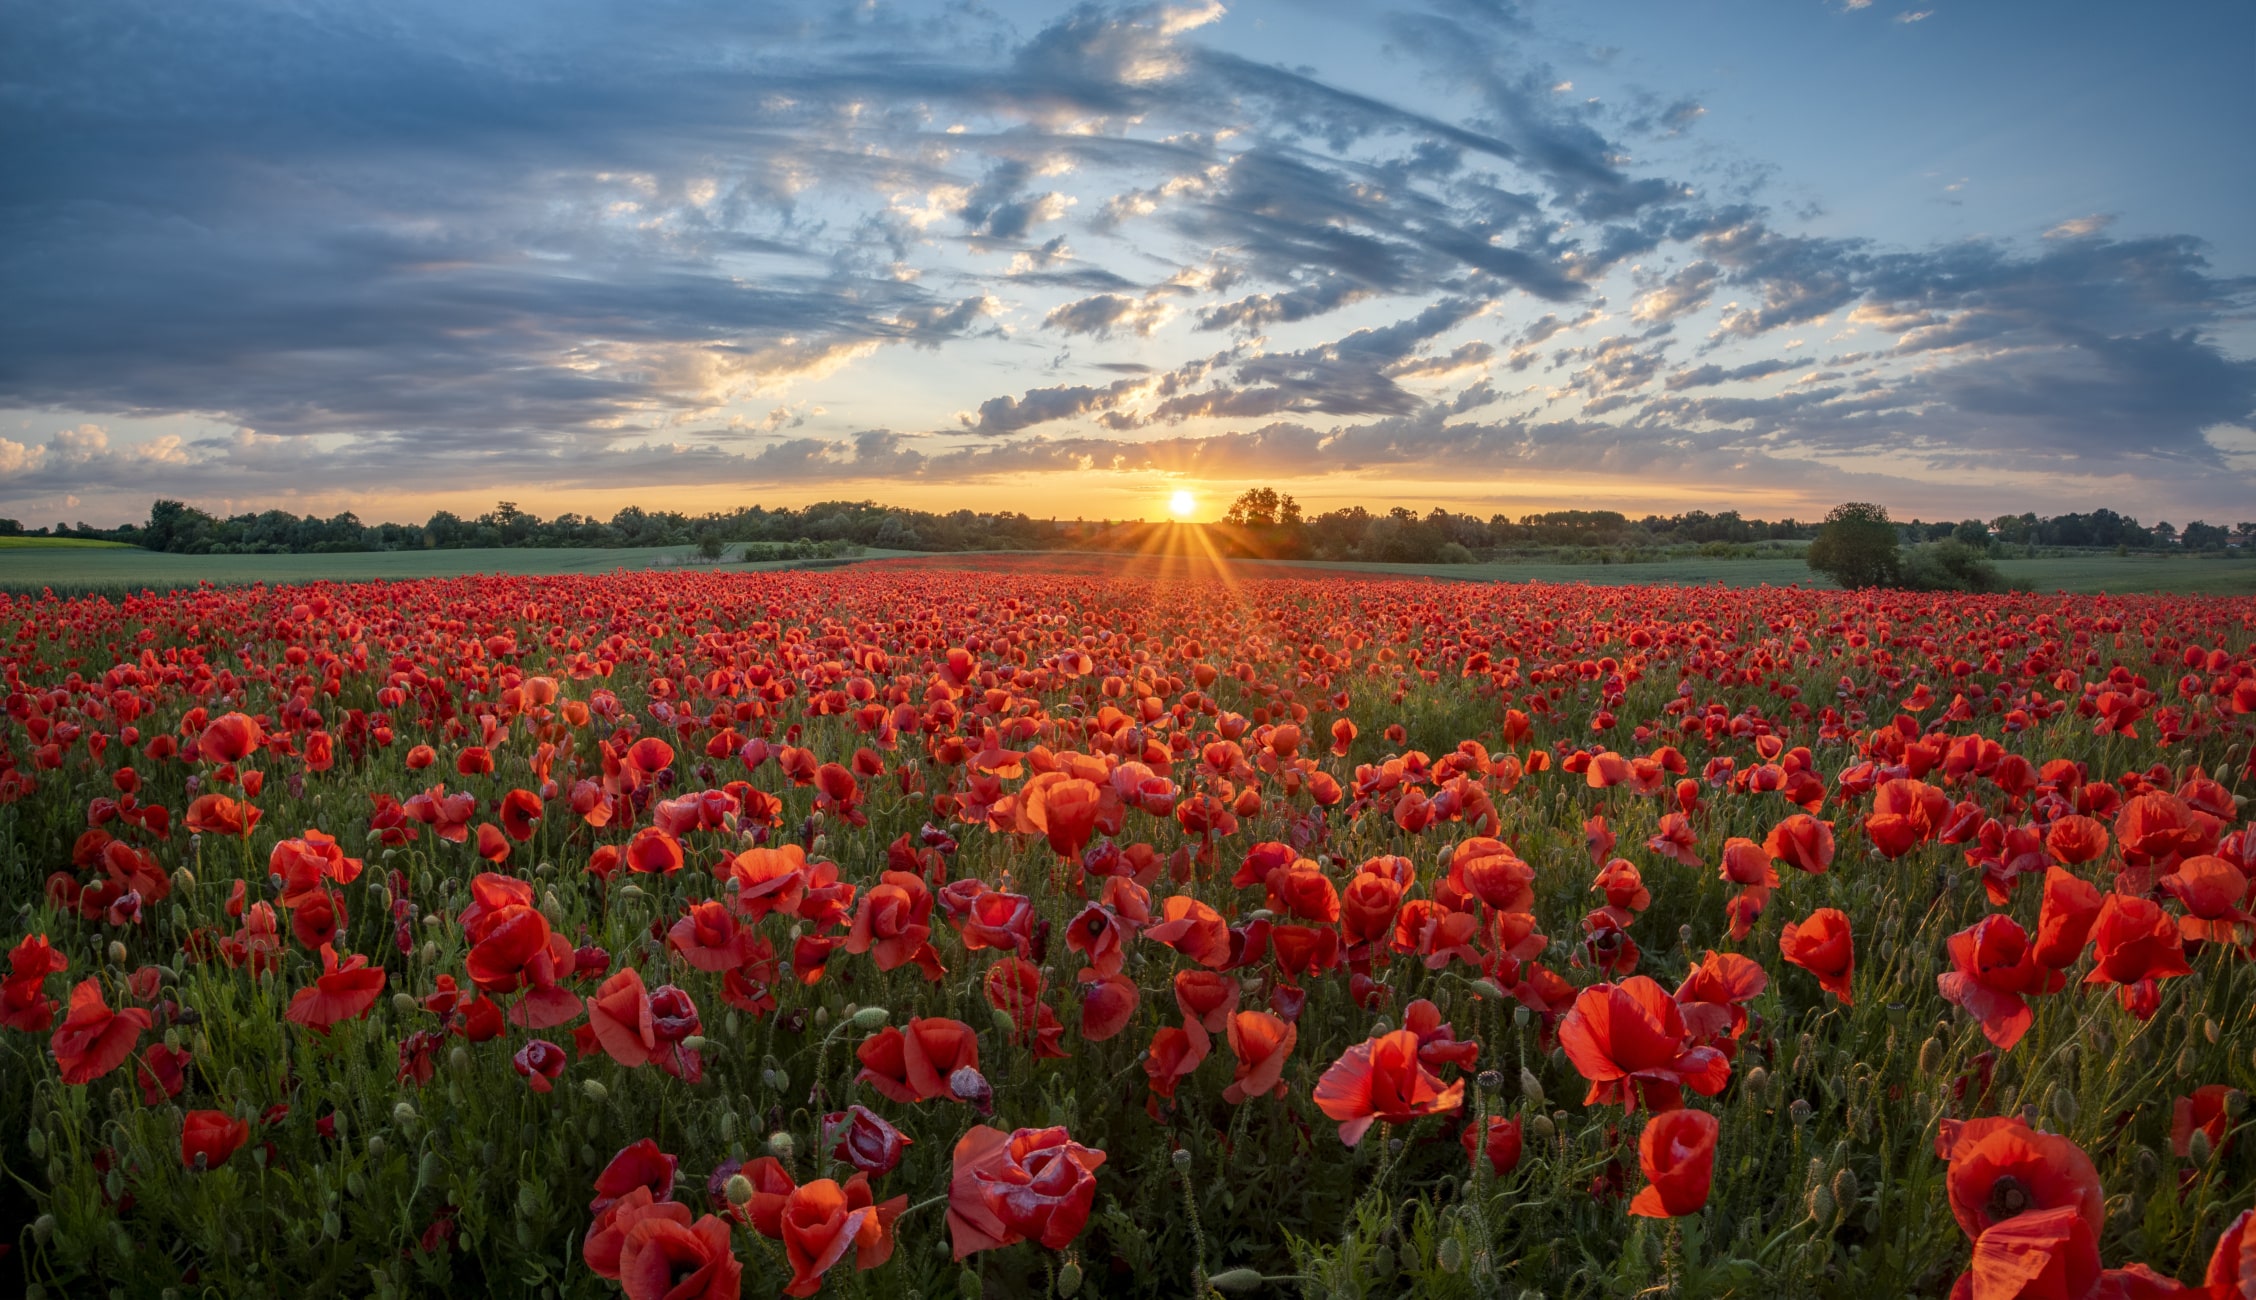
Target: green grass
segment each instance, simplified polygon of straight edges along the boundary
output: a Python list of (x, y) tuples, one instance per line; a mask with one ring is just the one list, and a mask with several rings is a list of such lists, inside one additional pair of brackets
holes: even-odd
[[(405, 579), (491, 573), (530, 575), (588, 574), (679, 565), (691, 560), (691, 547), (440, 550), (404, 552), (250, 556), (182, 556), (72, 539), (0, 538), (0, 590), (35, 591), (50, 586), (60, 593), (164, 590), (197, 585)], [(1462, 565), (1273, 561), (1237, 561), (1242, 572), (1290, 575), (1297, 570), (1511, 582), (1753, 586), (1826, 585), (1795, 558), (1739, 560), (1697, 557), (1633, 564), (1485, 563)], [(2192, 557), (2095, 555), (2087, 557), (1998, 560), (2000, 572), (2039, 591), (2256, 595), (2256, 562)], [(726, 563), (723, 571), (809, 568), (904, 556), (912, 552), (871, 549), (852, 559)]]
[[(286, 555), (187, 556), (103, 545), (91, 549), (60, 552), (0, 548), (0, 590), (33, 591), (49, 586), (61, 593), (163, 590), (192, 587), (205, 580), (217, 584), (390, 580), (482, 574), (547, 575), (600, 573), (681, 565), (692, 560), (692, 546), (637, 548), (513, 548)], [(727, 562), (717, 567), (724, 572), (821, 567), (839, 563), (833, 560)], [(903, 552), (867, 551), (865, 557), (895, 556)]]
[(0, 538), (0, 551), (17, 550), (45, 550), (68, 549), (97, 550), (132, 550), (137, 549), (125, 543), (102, 540), (59, 537), (6, 536)]

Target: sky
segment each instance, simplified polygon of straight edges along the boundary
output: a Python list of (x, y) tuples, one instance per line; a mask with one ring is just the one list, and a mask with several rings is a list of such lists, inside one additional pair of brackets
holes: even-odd
[(2256, 519), (2256, 6), (1945, 0), (1294, 0), (1121, 5), (484, 0), (480, 3), (0, 2), (0, 512), (33, 524), (143, 520), (151, 500), (404, 521), (510, 501), (541, 515), (858, 500), (1075, 518), (1159, 518), (1179, 490), (1212, 517), (1244, 486), (1271, 484), (1317, 510), (1355, 504), (1518, 514), (1561, 507), (1813, 517), (1847, 499), (1929, 519), (2112, 508), (2148, 521)]

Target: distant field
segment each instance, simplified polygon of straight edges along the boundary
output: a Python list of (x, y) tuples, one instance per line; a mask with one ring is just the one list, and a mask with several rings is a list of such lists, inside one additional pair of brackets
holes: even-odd
[[(594, 573), (682, 565), (692, 557), (690, 547), (450, 550), (277, 556), (179, 556), (99, 543), (23, 546), (15, 542), (53, 543), (67, 539), (0, 539), (0, 590), (127, 591), (255, 582), (361, 581), (497, 573), (539, 575)], [(1752, 586), (1823, 585), (1799, 559), (1684, 559), (1642, 564), (1497, 563), (1461, 565), (1369, 564), (1306, 561), (1230, 561), (1230, 571), (1243, 576), (1348, 574), (1427, 577), (1463, 581)], [(2002, 573), (2042, 591), (2256, 595), (2256, 561), (2104, 555), (2085, 558), (1998, 561)], [(1185, 557), (1044, 552), (926, 554), (872, 549), (856, 559), (726, 563), (722, 572), (806, 568), (873, 562), (915, 566), (1155, 575), (1205, 569), (1210, 562)]]
[[(1229, 569), (1238, 575), (1306, 575), (1341, 574), (1427, 577), (1463, 581), (1547, 582), (1622, 585), (1828, 586), (1798, 558), (1744, 560), (1689, 558), (1656, 563), (1618, 564), (1496, 563), (1456, 565), (1383, 564), (1313, 561), (1229, 561)], [(2028, 582), (2036, 591), (2256, 595), (2256, 560), (2209, 560), (2195, 557), (2101, 556), (2083, 558), (1998, 561), (1998, 566), (2008, 579)], [(1090, 573), (1156, 574), (1187, 570), (1205, 563), (1177, 556), (1103, 555), (1080, 553), (993, 552), (961, 555), (929, 555), (887, 562), (904, 565), (1004, 569), (1043, 567)]]
[[(34, 591), (50, 586), (58, 592), (164, 590), (210, 582), (220, 584), (390, 580), (492, 573), (534, 575), (601, 573), (619, 569), (637, 570), (686, 564), (693, 554), (690, 546), (643, 548), (518, 548), (291, 555), (186, 556), (104, 545), (87, 549), (0, 548), (0, 590)], [(832, 566), (840, 560), (727, 562), (717, 568), (726, 572)], [(873, 550), (864, 555), (880, 558), (904, 553)]]
[(103, 540), (53, 537), (0, 536), (0, 551), (11, 550), (102, 549), (134, 549), (123, 543)]

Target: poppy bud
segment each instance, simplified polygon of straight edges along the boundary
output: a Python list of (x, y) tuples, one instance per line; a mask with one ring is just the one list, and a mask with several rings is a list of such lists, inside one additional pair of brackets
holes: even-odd
[(1016, 1026), (1011, 1014), (1006, 1010), (999, 1007), (992, 1009), (992, 1020), (998, 1032), (1009, 1034), (1016, 1032)]
[(1549, 1115), (1537, 1114), (1527, 1121), (1527, 1131), (1543, 1142), (1547, 1143), (1555, 1139), (1557, 1131), (1554, 1122)]
[(750, 1180), (740, 1173), (730, 1175), (725, 1187), (726, 1198), (731, 1205), (740, 1208), (749, 1203), (754, 1193), (754, 1189)]
[(32, 1231), (35, 1242), (43, 1247), (49, 1243), (55, 1232), (57, 1225), (56, 1217), (50, 1213), (39, 1215), (32, 1225)]
[(449, 1067), (457, 1073), (467, 1073), (471, 1064), (469, 1053), (464, 1047), (457, 1045), (450, 1050), (449, 1057)]
[(380, 883), (370, 885), (367, 891), (367, 900), (370, 906), (381, 911), (389, 909), (391, 900), (388, 888)]
[[(1501, 1000), (1504, 996), (1501, 988), (1488, 978), (1484, 977), (1472, 981), (1471, 986), (1473, 992), (1482, 997), (1493, 1000)], [(1525, 1011), (1524, 1007), (1518, 1009)]]
[(2231, 1089), (2225, 1094), (2224, 1107), (2227, 1115), (2235, 1121), (2244, 1117), (2248, 1109), (2249, 1098), (2246, 1092), (2238, 1089)]
[(388, 1147), (381, 1135), (372, 1135), (368, 1142), (367, 1148), (369, 1156), (373, 1159), (380, 1158)]
[(873, 1031), (884, 1026), (890, 1018), (890, 1010), (881, 1006), (864, 1007), (852, 1014), (852, 1022), (855, 1028), (864, 1031)]
[(984, 1116), (991, 1115), (993, 1110), (993, 1091), (990, 1083), (979, 1070), (966, 1064), (951, 1072), (947, 1081), (950, 1092), (956, 1099), (974, 1107)]
[(2135, 1160), (2136, 1166), (2142, 1179), (2152, 1179), (2160, 1173), (2160, 1161), (2158, 1155), (2150, 1148), (2142, 1146), (2138, 1150)]
[[(1212, 1288), (1227, 1294), (1250, 1292), (1259, 1288), (1265, 1279), (1259, 1271), (1253, 1268), (1241, 1267), (1210, 1276), (1207, 1280)], [(1381, 1276), (1389, 1275), (1393, 1271), (1391, 1267), (1381, 1267)], [(1383, 1245), (1381, 1251), (1392, 1255)], [(1381, 1264), (1391, 1264), (1390, 1260)]]
[(1821, 1183), (1811, 1189), (1806, 1201), (1807, 1212), (1810, 1219), (1822, 1228), (1829, 1228), (1833, 1223), (1837, 1208), (1835, 1200), (1829, 1188)]
[(127, 949), (121, 941), (113, 940), (108, 944), (107, 952), (111, 964), (124, 964), (128, 957)]
[(1462, 1247), (1458, 1237), (1452, 1236), (1442, 1242), (1437, 1252), (1437, 1263), (1444, 1273), (1456, 1274), (1462, 1264)]
[(2207, 1132), (2202, 1129), (2195, 1129), (2190, 1137), (2188, 1145), (2188, 1157), (2194, 1165), (2204, 1165), (2208, 1162), (2212, 1153), (2212, 1144)]
[(599, 1103), (606, 1101), (608, 1096), (607, 1089), (597, 1080), (589, 1079), (584, 1081), (582, 1085), (583, 1091), (589, 1100)]
[(789, 1132), (778, 1130), (770, 1135), (766, 1141), (766, 1150), (780, 1161), (790, 1161), (795, 1151), (795, 1140)]
[[(958, 1295), (964, 1300), (980, 1300), (984, 1293), (982, 1280), (979, 1273), (967, 1267), (959, 1275), (957, 1287)], [(947, 1243), (943, 1241), (941, 1245), (945, 1248)]]
[(1059, 1270), (1056, 1281), (1056, 1290), (1060, 1296), (1069, 1298), (1077, 1294), (1083, 1279), (1082, 1271), (1077, 1261), (1069, 1260)]
[(196, 883), (194, 874), (184, 866), (175, 870), (172, 877), (175, 889), (184, 893), (193, 889)]
[(1546, 1095), (1540, 1081), (1532, 1071), (1523, 1066), (1520, 1070), (1519, 1083), (1522, 1095), (1538, 1106), (1544, 1104)]
[(393, 1122), (396, 1126), (405, 1127), (409, 1126), (416, 1122), (418, 1115), (413, 1105), (409, 1102), (403, 1100), (395, 1104), (392, 1113)]
[(2075, 1123), (2079, 1110), (2078, 1104), (2072, 1091), (2064, 1085), (2058, 1085), (2052, 1091), (2048, 1100), (2051, 1112), (2062, 1124), (2071, 1126)]
[(1922, 1075), (1933, 1076), (1942, 1072), (1946, 1048), (1940, 1039), (1931, 1037), (1923, 1043), (1919, 1053), (1918, 1068)]
[(2221, 1031), (2219, 1024), (2214, 1018), (2205, 1016), (2203, 1020), (2203, 1035), (2209, 1043), (2216, 1044), (2219, 1040)]
[(1769, 1081), (1769, 1075), (1766, 1067), (1756, 1066), (1748, 1071), (1742, 1082), (1742, 1087), (1750, 1096), (1759, 1098), (1767, 1088)]
[(392, 999), (392, 1004), (396, 1012), (404, 1016), (411, 1015), (419, 1009), (419, 1004), (413, 995), (405, 992), (401, 992), (394, 995)]
[(1834, 1203), (1844, 1211), (1859, 1199), (1860, 1189), (1859, 1181), (1851, 1168), (1844, 1167), (1835, 1174), (1830, 1185), (1830, 1189)]

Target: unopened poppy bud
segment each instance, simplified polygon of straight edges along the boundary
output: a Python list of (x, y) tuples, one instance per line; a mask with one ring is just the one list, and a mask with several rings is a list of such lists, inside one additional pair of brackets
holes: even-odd
[(391, 900), (388, 888), (380, 883), (369, 885), (367, 896), (369, 905), (380, 911), (389, 909)]
[(1265, 1279), (1259, 1271), (1252, 1268), (1240, 1267), (1210, 1276), (1208, 1280), (1210, 1286), (1227, 1294), (1252, 1292), (1260, 1287)]
[(2079, 1107), (2073, 1092), (2064, 1085), (2057, 1085), (2052, 1091), (2049, 1098), (2049, 1107), (2053, 1115), (2064, 1125), (2074, 1125), (2079, 1112)]
[(852, 1019), (855, 1028), (865, 1031), (873, 1031), (886, 1025), (890, 1018), (890, 1010), (882, 1006), (863, 1007), (854, 1013)]
[(683, 1049), (690, 1051), (697, 1051), (703, 1049), (707, 1043), (707, 1039), (702, 1034), (692, 1034), (684, 1037), (680, 1044)]
[(1380, 1037), (1392, 1031), (1393, 1026), (1390, 1018), (1382, 1016), (1373, 1022), (1370, 1033), (1374, 1037)]
[(369, 1138), (367, 1149), (369, 1156), (373, 1159), (381, 1157), (388, 1147), (381, 1135), (373, 1135)]
[(1542, 1142), (1552, 1141), (1556, 1136), (1556, 1127), (1553, 1121), (1548, 1115), (1538, 1114), (1527, 1120), (1526, 1130)]
[(1016, 1032), (1016, 1024), (1009, 1012), (995, 1007), (992, 1011), (992, 1021), (997, 1031), (1006, 1034), (1010, 1034)]
[(1519, 1073), (1519, 1083), (1521, 1094), (1537, 1106), (1545, 1104), (1546, 1095), (1539, 1079), (1531, 1070), (1523, 1066)]
[(783, 1161), (791, 1160), (796, 1148), (795, 1140), (790, 1132), (779, 1130), (770, 1134), (766, 1141), (766, 1148), (768, 1153)]
[(414, 1124), (418, 1118), (416, 1108), (409, 1102), (403, 1100), (395, 1104), (392, 1113), (393, 1123), (398, 1126), (405, 1127)]
[(1486, 999), (1501, 1000), (1504, 995), (1502, 989), (1490, 979), (1484, 977), (1471, 981), (1471, 988), (1474, 993)]
[(1946, 1048), (1939, 1038), (1930, 1037), (1923, 1043), (1919, 1053), (1918, 1068), (1923, 1075), (1930, 1076), (1936, 1075), (1942, 1072)]
[(1462, 1264), (1462, 1245), (1457, 1237), (1452, 1236), (1444, 1239), (1437, 1251), (1437, 1263), (1444, 1273), (1453, 1274), (1458, 1272)]
[(607, 1100), (608, 1091), (599, 1080), (589, 1079), (583, 1082), (582, 1087), (584, 1095), (591, 1101), (601, 1103)]
[(1836, 1211), (1835, 1200), (1829, 1188), (1822, 1183), (1810, 1190), (1806, 1203), (1807, 1212), (1811, 1220), (1822, 1227), (1829, 1227), (1833, 1222)]
[(2197, 1128), (2191, 1134), (2188, 1144), (2188, 1157), (2196, 1165), (2204, 1165), (2208, 1162), (2212, 1153), (2212, 1142), (2206, 1130)]
[(1844, 1167), (1835, 1174), (1829, 1187), (1835, 1204), (1844, 1210), (1854, 1205), (1860, 1196), (1860, 1187), (1858, 1178), (1851, 1169)]
[(629, 882), (619, 886), (616, 892), (623, 900), (638, 901), (647, 896), (645, 892), (636, 884)]
[(408, 993), (402, 992), (394, 995), (391, 1001), (394, 1010), (402, 1016), (411, 1015), (417, 1011), (420, 1005), (415, 997)]
[(2249, 1099), (2247, 1093), (2238, 1089), (2232, 1089), (2227, 1092), (2224, 1099), (2224, 1110), (2229, 1117), (2237, 1121), (2245, 1116), (2249, 1108)]
[(1751, 1068), (1743, 1078), (1742, 1087), (1750, 1096), (1759, 1098), (1767, 1089), (1769, 1082), (1769, 1075), (1766, 1067), (1756, 1066)]
[(191, 891), (196, 885), (195, 876), (189, 868), (183, 866), (174, 872), (172, 878), (176, 890), (183, 892)]
[(982, 1300), (984, 1293), (983, 1282), (979, 1273), (968, 1267), (960, 1272), (957, 1285), (958, 1296), (965, 1300)]
[(1069, 1298), (1077, 1295), (1083, 1280), (1083, 1273), (1077, 1261), (1068, 1260), (1059, 1270), (1056, 1280), (1056, 1290), (1060, 1296)]
[(2212, 1017), (2204, 1016), (2202, 1028), (2204, 1037), (2209, 1043), (2214, 1044), (2219, 1041), (2221, 1033), (2220, 1024)]
[(750, 1202), (755, 1191), (750, 1180), (741, 1173), (731, 1175), (725, 1186), (726, 1198), (731, 1205), (741, 1208)]
[(47, 1245), (54, 1235), (57, 1225), (57, 1219), (52, 1213), (45, 1213), (35, 1219), (32, 1225), (32, 1231), (35, 1242), (41, 1246)]
[(469, 1070), (471, 1063), (468, 1051), (463, 1046), (457, 1045), (450, 1050), (449, 1057), (449, 1067), (457, 1073), (465, 1073)]
[(2160, 1171), (2160, 1161), (2158, 1155), (2150, 1148), (2142, 1146), (2138, 1151), (2134, 1162), (2142, 1179), (2153, 1179)]
[(112, 940), (107, 947), (107, 955), (112, 964), (124, 964), (128, 958), (128, 952), (122, 941)]
[(968, 1065), (957, 1068), (949, 1075), (948, 1084), (950, 1091), (958, 1100), (974, 1107), (984, 1116), (991, 1115), (993, 1110), (993, 1093), (991, 1084), (977, 1068)]

